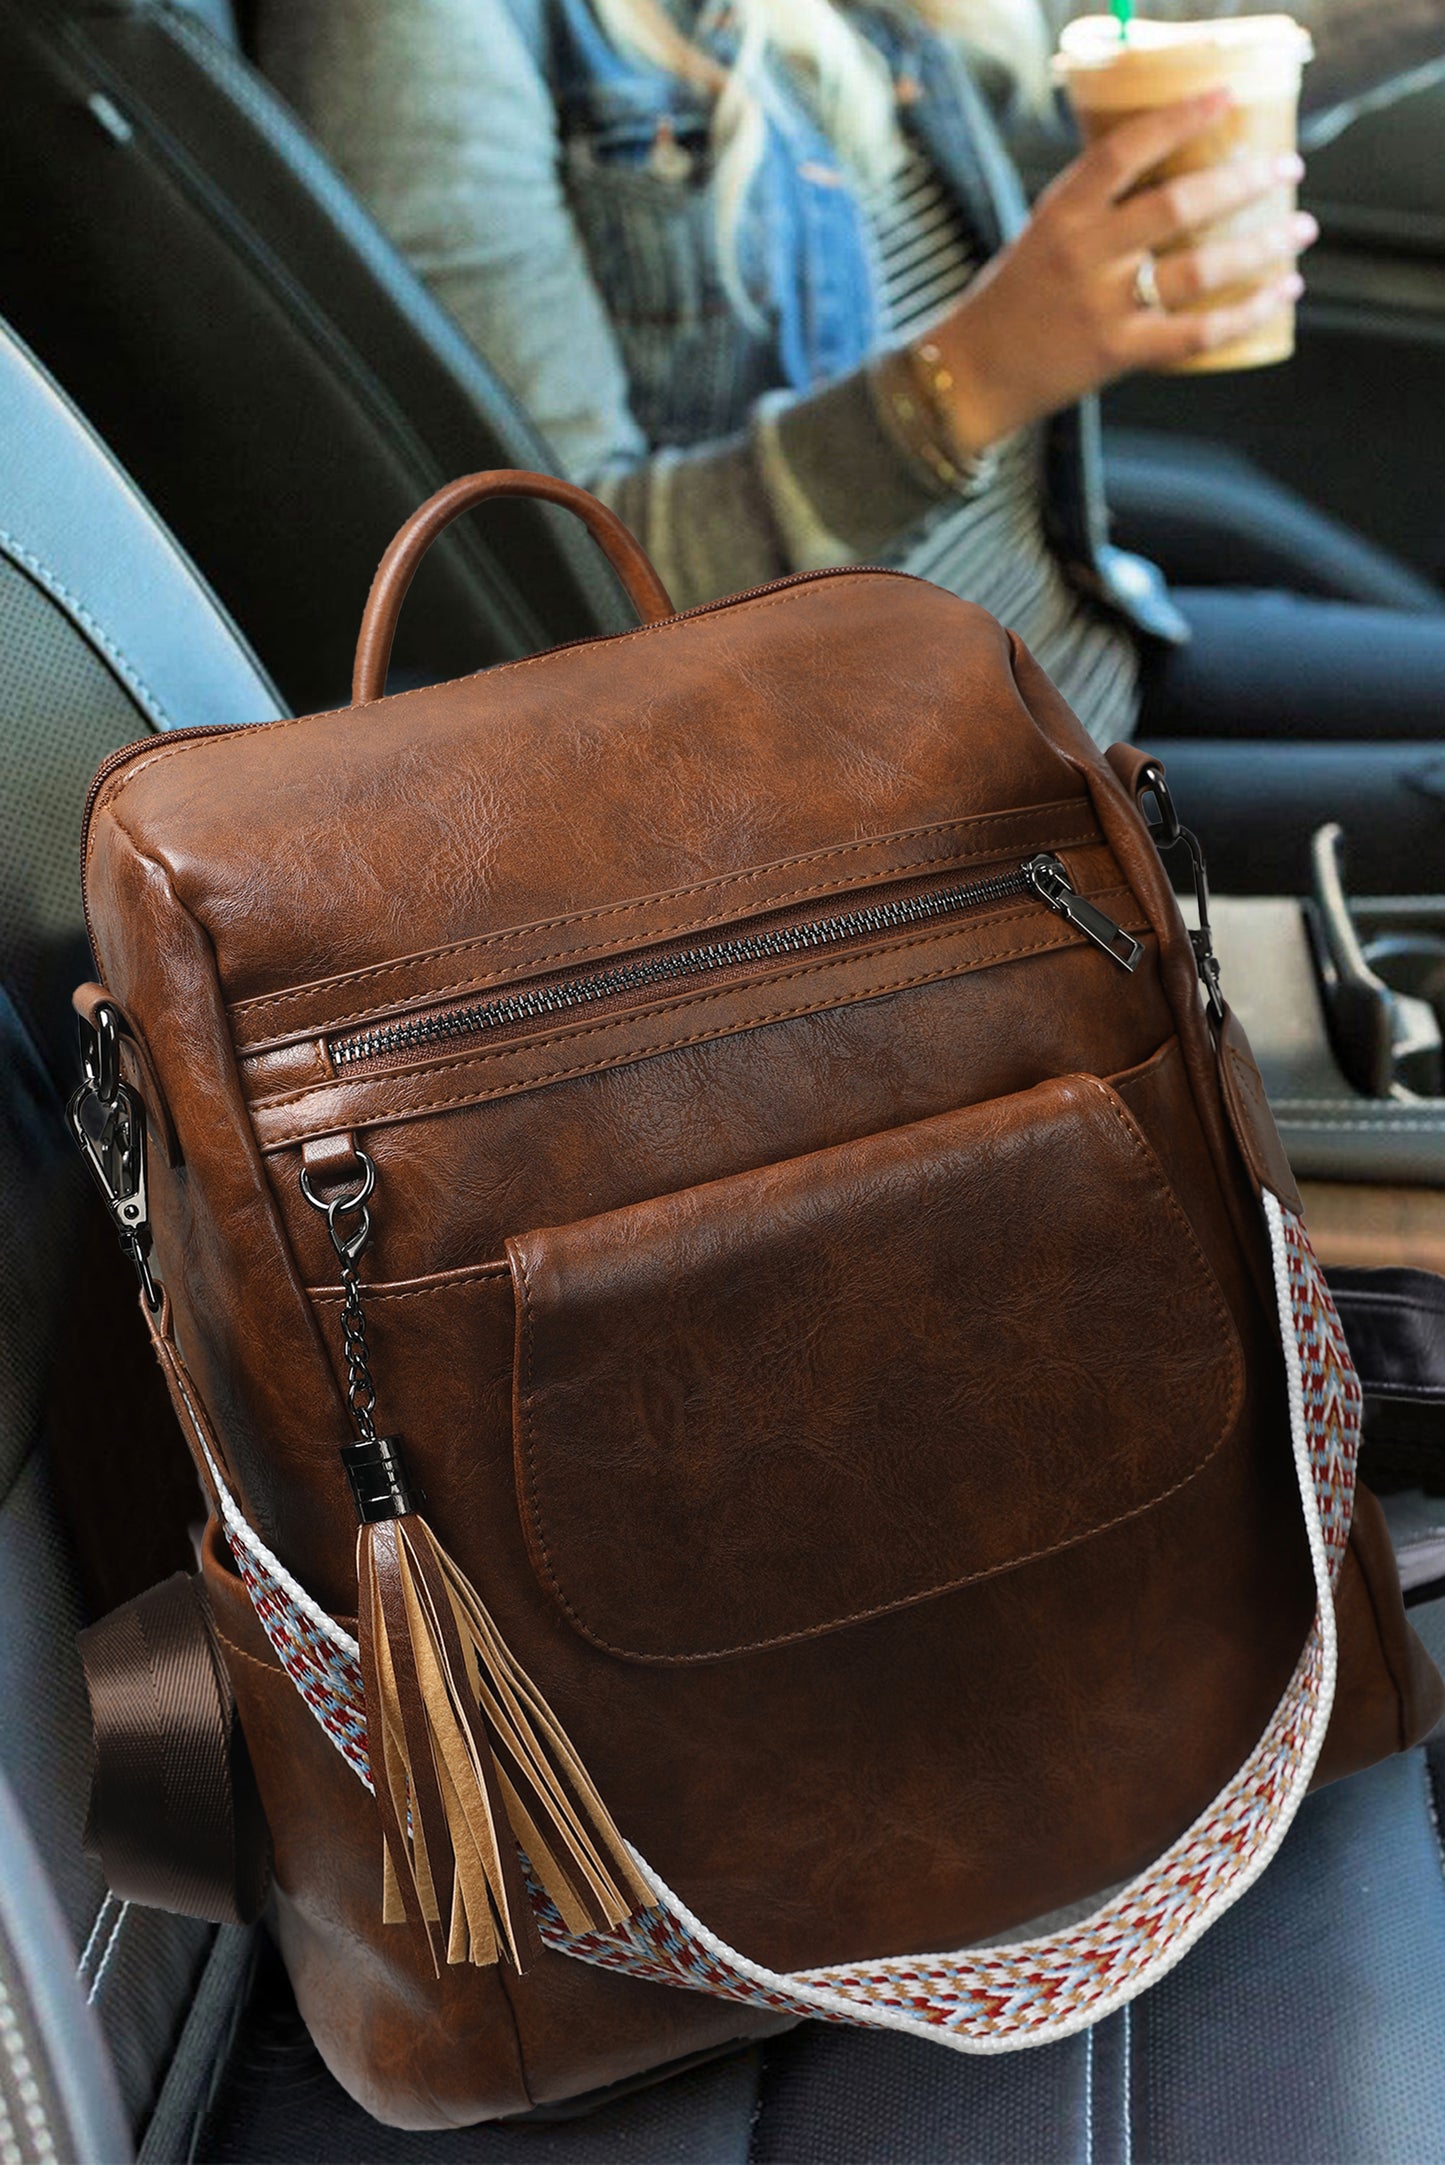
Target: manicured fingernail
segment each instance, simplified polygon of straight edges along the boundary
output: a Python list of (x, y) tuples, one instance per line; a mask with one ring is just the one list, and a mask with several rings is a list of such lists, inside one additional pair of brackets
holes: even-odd
[(1302, 213), (1295, 216), (1291, 222), (1292, 237), (1300, 246), (1308, 246), (1318, 237), (1320, 229), (1317, 221), (1310, 213)]
[(1303, 177), (1305, 169), (1303, 160), (1297, 152), (1292, 151), (1278, 155), (1273, 164), (1273, 175), (1281, 180), (1296, 181)]
[(1287, 277), (1282, 283), (1280, 290), (1285, 299), (1292, 301), (1298, 299), (1304, 291), (1304, 279), (1296, 273)]

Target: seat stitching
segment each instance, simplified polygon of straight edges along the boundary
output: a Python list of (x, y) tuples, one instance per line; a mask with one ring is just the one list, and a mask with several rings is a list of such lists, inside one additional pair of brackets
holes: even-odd
[(1426, 1137), (1443, 1132), (1439, 1115), (1370, 1118), (1334, 1118), (1316, 1114), (1296, 1119), (1294, 1106), (1288, 1100), (1278, 1100), (1272, 1106), (1277, 1122), (1284, 1126), (1305, 1132), (1313, 1131), (1324, 1137), (1348, 1132), (1385, 1133), (1395, 1132)]
[(1122, 2011), (1122, 2081), (1123, 2119), (1123, 2165), (1132, 2165), (1132, 2030), (1131, 2026), (1132, 2006), (1126, 2003)]
[(1401, 1313), (1422, 1315), (1433, 1319), (1440, 1314), (1439, 1305), (1364, 1288), (1350, 1287), (1333, 1292), (1337, 1305), (1380, 1307), (1388, 1313), (1393, 1310)]
[(87, 2005), (94, 2004), (117, 1947), (131, 1909), (131, 1902), (127, 1899), (121, 1904), (87, 1995)]
[[(57, 2152), (40, 2091), (11, 1998), (4, 1982), (0, 1980), (0, 2040), (9, 2063), (19, 2105), (32, 2140), (34, 2156), (41, 2159), (55, 2159)], [(5, 2154), (23, 2155), (2, 2096), (0, 2096), (0, 2140), (5, 2144)]]
[(77, 1975), (88, 1984), (87, 1973), (89, 1962), (97, 1941), (107, 1921), (111, 1905), (117, 1898), (112, 1891), (108, 1891), (98, 1909), (88, 1938), (77, 1962)]
[(1085, 2165), (1094, 2165), (1094, 2031), (1091, 2027), (1085, 2034)]
[(51, 567), (27, 548), (8, 530), (0, 529), (0, 547), (28, 572), (51, 598), (60, 604), (95, 644), (159, 729), (168, 730), (175, 725), (163, 703), (81, 600), (66, 585)]
[(23, 2154), (16, 2136), (14, 2125), (9, 2116), (3, 2086), (0, 2086), (0, 2158), (21, 2158)]

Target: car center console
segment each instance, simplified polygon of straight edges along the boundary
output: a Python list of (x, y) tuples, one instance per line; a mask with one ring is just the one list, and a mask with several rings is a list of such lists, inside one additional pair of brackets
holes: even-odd
[(1227, 996), (1251, 1040), (1293, 1168), (1305, 1191), (1311, 1226), (1326, 1262), (1400, 1264), (1445, 1271), (1445, 895), (1347, 899), (1340, 871), (1340, 829), (1331, 825), (1314, 837), (1314, 893), (1306, 899), (1214, 897), (1213, 932)]
[[(1326, 1266), (1391, 1269), (1377, 1300), (1400, 1296), (1400, 1267), (1445, 1273), (1445, 895), (1347, 899), (1341, 875), (1341, 830), (1331, 825), (1313, 838), (1313, 892), (1307, 899), (1213, 897), (1209, 910), (1224, 992), (1250, 1038), (1305, 1205), (1312, 1239)], [(1364, 1468), (1384, 1505), (1408, 1602), (1428, 1601), (1445, 1588), (1445, 1405), (1437, 1391), (1366, 1401)]]

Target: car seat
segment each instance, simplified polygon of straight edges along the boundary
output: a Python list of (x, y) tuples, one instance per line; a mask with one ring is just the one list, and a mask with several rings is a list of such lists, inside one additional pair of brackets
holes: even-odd
[[(276, 695), (206, 587), (119, 469), (19, 343), (0, 329), (0, 717), (5, 827), (24, 863), (6, 867), (0, 935), (0, 1443), (0, 1643), (4, 1649), (0, 1773), (16, 1795), (60, 1912), (37, 1890), (24, 1836), (0, 1813), (0, 2150), (29, 2164), (123, 2165), (122, 2111), (146, 2165), (360, 2158), (510, 2165), (909, 2165), (1054, 2165), (1223, 2165), (1366, 2165), (1445, 2158), (1445, 1884), (1427, 1753), (1415, 1751), (1310, 1799), (1270, 1873), (1154, 1993), (1090, 2033), (1032, 2052), (975, 2059), (903, 2038), (810, 2024), (752, 2052), (692, 2069), (575, 2118), (416, 2137), (377, 2127), (330, 2080), (301, 2029), (283, 1977), (254, 1934), (151, 1913), (109, 1898), (81, 1844), (89, 1733), (73, 1633), (90, 1609), (158, 1573), (141, 1552), (165, 1455), (135, 1421), (124, 1363), (91, 1343), (101, 1263), (86, 1245), (88, 1196), (59, 1112), (73, 1069), (61, 991), (85, 968), (76, 846), (88, 772), (109, 746), (146, 730), (200, 721), (241, 725), (278, 712)], [(67, 1490), (62, 1467), (77, 1456), (53, 1415), (68, 1321), (84, 1321), (74, 1362), (93, 1449)], [(97, 1454), (121, 1461), (120, 1509), (99, 1513), (86, 1484), (102, 1477)], [(1440, 1650), (1445, 1603), (1413, 1611)], [(182, 1534), (188, 1499), (178, 1486), (163, 1516)]]
[[(0, 1297), (0, 1643), (5, 1651), (0, 1766), (28, 1826), (71, 1939), (67, 1984), (100, 2017), (124, 2110), (134, 2124), (152, 2114), (185, 2009), (203, 1978), (216, 1936), (205, 1925), (127, 1908), (111, 1899), (82, 1845), (91, 1727), (73, 1636), (86, 1613), (81, 1557), (61, 1526), (60, 1384), (75, 1381), (80, 1422), (101, 1457), (130, 1444), (120, 1365), (101, 1360), (93, 1330), (111, 1281), (81, 1281), (76, 1259), (95, 1243), (109, 1266), (107, 1235), (60, 1116), (76, 1059), (68, 991), (89, 969), (80, 902), (78, 832), (89, 776), (108, 749), (181, 719), (241, 723), (277, 714), (278, 697), (211, 594), (78, 416), (20, 343), (0, 328), (0, 718), (6, 847), (0, 853)], [(131, 1457), (132, 1509), (117, 1538), (157, 1509), (153, 1457)], [(25, 2157), (46, 2155), (21, 2101), (9, 2107), (9, 2126)], [(6, 1909), (0, 1937), (32, 1949), (41, 1924)], [(25, 1874), (8, 1851), (0, 1865), (4, 1901), (22, 1898)], [(66, 1377), (63, 1353), (78, 1320), (83, 1371)], [(0, 2006), (0, 2079), (15, 2070)], [(100, 1579), (107, 1599), (126, 1576), (122, 1557)], [(181, 1540), (194, 1492), (180, 1487), (178, 1521)], [(145, 1539), (132, 1543), (137, 1568), (150, 1569)], [(12, 1984), (30, 2005), (20, 1954)]]
[[(345, 699), (360, 608), (383, 546), (420, 500), (458, 473), (491, 466), (548, 466), (549, 455), (523, 414), (355, 201), (288, 111), (227, 38), (234, 26), (223, 0), (0, 0), (0, 308), (98, 428), (211, 581), (295, 709), (316, 709)], [(405, 677), (449, 675), (627, 620), (608, 571), (573, 523), (538, 505), (514, 504), (453, 534), (428, 559), (404, 618), (397, 666)]]

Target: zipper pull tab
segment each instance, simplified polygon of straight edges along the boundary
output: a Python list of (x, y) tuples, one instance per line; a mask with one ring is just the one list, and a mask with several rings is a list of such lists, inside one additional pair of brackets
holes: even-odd
[(1133, 972), (1142, 956), (1142, 945), (1099, 908), (1075, 892), (1063, 862), (1054, 854), (1043, 854), (1027, 862), (1022, 868), (1025, 879), (1051, 910), (1065, 918), (1126, 971)]

